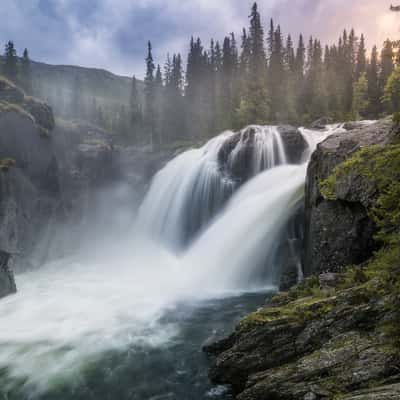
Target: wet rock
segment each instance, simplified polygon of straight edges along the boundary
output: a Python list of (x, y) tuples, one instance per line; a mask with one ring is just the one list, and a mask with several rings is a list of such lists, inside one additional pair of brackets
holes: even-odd
[(55, 123), (53, 113), (51, 107), (44, 103), (38, 100), (31, 97), (26, 97), (23, 104), (23, 108), (28, 112), (34, 117), (36, 123), (41, 127), (45, 129), (47, 133), (53, 130), (55, 126)]
[(333, 273), (329, 272), (331, 273), (326, 273), (319, 275), (319, 279), (320, 287), (323, 289), (337, 288), (343, 281), (342, 275)]
[(8, 262), (9, 262), (10, 254), (4, 251), (0, 251), (0, 299), (8, 295), (12, 294), (16, 292), (16, 287), (14, 277), (12, 272), (9, 267)]
[[(242, 131), (236, 133), (227, 139), (221, 148), (218, 157), (218, 161), (221, 168), (225, 173), (238, 182), (243, 183), (260, 171), (256, 163), (261, 161), (255, 159), (256, 150), (260, 146), (257, 142), (257, 134), (259, 127), (250, 126)], [(283, 126), (278, 126), (277, 129), (284, 145), (286, 158), (289, 163), (299, 163), (302, 159), (304, 151), (308, 148), (305, 140), (298, 129), (288, 125)]]
[(319, 130), (323, 130), (325, 129), (327, 125), (331, 124), (334, 122), (332, 118), (328, 117), (323, 117), (311, 123), (310, 128), (312, 129)]
[(364, 179), (356, 174), (350, 175), (348, 179), (341, 181), (341, 185), (337, 189), (337, 199), (333, 201), (324, 198), (320, 191), (320, 182), (332, 174), (334, 168), (361, 148), (366, 146), (384, 144), (390, 141), (392, 133), (392, 124), (389, 118), (356, 130), (343, 133), (337, 133), (331, 136), (319, 145), (310, 162), (307, 175), (305, 204), (306, 208), (305, 257), (304, 262), (306, 274), (318, 273), (326, 271), (338, 271), (342, 267), (352, 264), (357, 264), (367, 260), (375, 249), (373, 238), (376, 231), (375, 227), (367, 212), (367, 208), (375, 196), (375, 189)]
[(228, 384), (232, 386), (238, 400), (262, 400), (266, 399), (287, 400), (311, 398), (332, 400), (340, 394), (352, 392), (364, 388), (370, 388), (372, 384), (396, 376), (400, 360), (400, 354), (396, 346), (391, 344), (390, 337), (385, 335), (383, 325), (386, 315), (385, 303), (389, 298), (379, 302), (372, 302), (366, 288), (361, 286), (340, 291), (331, 297), (323, 299), (308, 297), (292, 300), (274, 301), (272, 306), (264, 308), (245, 318), (230, 339), (207, 349), (216, 357), (210, 375), (213, 382), (219, 384)]

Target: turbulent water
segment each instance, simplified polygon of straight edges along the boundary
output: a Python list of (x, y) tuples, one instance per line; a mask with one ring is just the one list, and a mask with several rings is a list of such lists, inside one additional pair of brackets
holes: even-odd
[[(231, 177), (221, 172), (219, 157), (223, 147), (236, 133), (228, 131), (206, 143), (203, 147), (186, 152), (179, 156), (158, 173), (144, 201), (139, 214), (139, 223), (142, 229), (158, 241), (166, 243), (174, 250), (179, 250), (218, 213), (240, 184)], [(250, 138), (247, 133), (250, 128), (255, 130), (250, 176), (255, 176), (261, 172), (281, 164), (286, 164), (286, 156), (283, 142), (276, 127), (264, 126), (266, 127), (253, 126), (243, 130), (239, 139), (231, 151), (227, 160), (228, 168), (236, 163), (242, 152), (246, 147)]]
[[(186, 152), (170, 162), (155, 178), (140, 211), (139, 218), (131, 237), (106, 246), (98, 247), (70, 259), (47, 265), (40, 270), (16, 277), (19, 293), (0, 301), (0, 393), (8, 399), (180, 399), (227, 398), (223, 389), (210, 387), (206, 377), (206, 361), (201, 353), (201, 344), (229, 331), (242, 315), (258, 307), (272, 289), (272, 278), (276, 273), (275, 256), (285, 227), (299, 207), (303, 198), (306, 162), (317, 143), (338, 127), (333, 127), (322, 133), (303, 130), (309, 149), (302, 165), (287, 165), (282, 141), (275, 127), (259, 127), (256, 133), (256, 147), (252, 158), (254, 178), (244, 185), (240, 185), (222, 172), (218, 165), (218, 155), (221, 147), (234, 133), (226, 132), (199, 149)], [(185, 237), (195, 228), (186, 226), (191, 219), (195, 219), (199, 231), (185, 247)], [(229, 163), (236, 157), (247, 137), (242, 136), (231, 153)], [(263, 294), (245, 295), (250, 292)]]

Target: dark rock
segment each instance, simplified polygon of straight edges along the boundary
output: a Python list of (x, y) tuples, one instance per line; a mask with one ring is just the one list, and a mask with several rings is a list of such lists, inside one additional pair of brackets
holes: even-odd
[(55, 123), (53, 113), (51, 107), (44, 103), (38, 100), (31, 97), (26, 97), (22, 107), (34, 117), (36, 123), (43, 128), (48, 131), (52, 131), (55, 127)]
[(214, 383), (232, 385), (238, 400), (262, 400), (266, 399), (285, 400), (312, 398), (331, 400), (339, 393), (351, 392), (357, 389), (370, 387), (372, 383), (395, 376), (400, 362), (400, 356), (396, 347), (390, 345), (390, 338), (383, 334), (382, 327), (386, 312), (385, 301), (372, 303), (364, 288), (355, 287), (341, 292), (330, 298), (311, 301), (309, 297), (278, 306), (271, 306), (249, 316), (229, 339), (208, 349), (216, 358), (210, 372), (210, 377)]
[(364, 128), (369, 125), (369, 122), (363, 121), (349, 121), (343, 124), (343, 129), (349, 131), (357, 129), (361, 129)]
[(289, 164), (290, 163), (296, 164), (301, 162), (303, 159), (303, 155), (308, 146), (304, 138), (298, 129), (292, 126), (288, 125), (278, 126), (278, 130), (282, 138), (285, 148)]
[(359, 129), (343, 133), (334, 134), (320, 144), (313, 155), (308, 169), (306, 187), (306, 211), (305, 254), (304, 265), (306, 274), (318, 273), (326, 271), (336, 271), (344, 266), (365, 261), (375, 249), (373, 238), (375, 231), (375, 227), (366, 210), (367, 206), (372, 202), (375, 195), (375, 188), (357, 174), (350, 175), (348, 179), (342, 181), (338, 189), (336, 201), (329, 201), (321, 195), (319, 183), (333, 173), (335, 167), (364, 146), (376, 145), (388, 143), (392, 134), (391, 128), (392, 124), (390, 119), (385, 119)]
[[(255, 139), (256, 133), (256, 128), (251, 126), (244, 130), (236, 133), (226, 140), (220, 150), (218, 157), (219, 164), (222, 170), (233, 179), (241, 183), (246, 182), (249, 178), (253, 177), (256, 172), (260, 172), (254, 170), (254, 158), (255, 150), (258, 145)], [(285, 149), (286, 156), (289, 163), (297, 163), (301, 162), (304, 152), (307, 148), (307, 143), (298, 129), (288, 125), (278, 127), (278, 131), (282, 139)], [(235, 149), (235, 154), (232, 158), (232, 154)]]
[(11, 294), (16, 293), (16, 287), (14, 278), (13, 274), (8, 265), (10, 254), (4, 251), (0, 251), (0, 298), (4, 297)]
[(323, 117), (311, 123), (310, 128), (312, 129), (319, 130), (323, 130), (325, 129), (327, 125), (331, 124), (334, 122), (332, 118), (328, 117)]

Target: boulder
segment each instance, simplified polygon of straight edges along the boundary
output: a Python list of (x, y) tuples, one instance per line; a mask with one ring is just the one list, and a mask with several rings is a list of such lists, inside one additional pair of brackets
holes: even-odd
[(375, 190), (369, 183), (357, 174), (350, 175), (348, 179), (342, 180), (337, 190), (337, 198), (333, 201), (323, 197), (320, 190), (320, 182), (329, 177), (337, 166), (363, 147), (374, 145), (383, 145), (389, 142), (393, 136), (391, 119), (387, 118), (359, 129), (342, 133), (334, 134), (321, 143), (312, 156), (307, 173), (305, 207), (306, 220), (305, 227), (305, 258), (303, 263), (306, 275), (328, 271), (335, 272), (348, 265), (361, 263), (370, 257), (375, 249), (373, 237), (376, 231), (374, 224), (367, 212), (367, 208), (374, 199)]
[(308, 146), (306, 141), (299, 130), (292, 126), (288, 125), (278, 126), (278, 131), (280, 134), (284, 144), (287, 158), (289, 163), (295, 164), (300, 163), (303, 159), (303, 155)]
[(327, 125), (331, 124), (334, 122), (332, 118), (328, 117), (322, 117), (310, 124), (310, 128), (312, 129), (319, 130), (323, 130), (325, 129)]
[[(255, 169), (255, 161), (256, 154), (259, 149), (259, 144), (256, 139), (256, 133), (262, 128), (255, 126), (249, 126), (243, 130), (234, 134), (227, 139), (225, 141), (221, 147), (218, 156), (218, 161), (221, 169), (230, 177), (234, 180), (240, 183), (244, 183), (260, 171)], [(288, 125), (276, 127), (284, 145), (286, 158), (289, 163), (299, 163), (302, 159), (304, 152), (307, 148), (307, 143), (298, 129)]]

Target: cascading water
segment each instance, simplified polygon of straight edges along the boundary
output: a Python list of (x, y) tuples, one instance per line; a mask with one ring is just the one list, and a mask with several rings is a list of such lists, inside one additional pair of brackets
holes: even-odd
[[(286, 165), (285, 145), (276, 127), (251, 127), (238, 134), (227, 132), (214, 139), (200, 149), (187, 152), (174, 159), (156, 176), (140, 211), (135, 237), (105, 246), (75, 257), (16, 278), (20, 293), (0, 301), (0, 395), (10, 400), (33, 399), (129, 399), (140, 400), (190, 397), (197, 400), (214, 395), (210, 388), (199, 349), (204, 340), (214, 338), (214, 330), (231, 329), (239, 317), (263, 302), (265, 294), (260, 299), (228, 296), (271, 285), (279, 267), (276, 256), (283, 241), (290, 239), (287, 226), (299, 209), (303, 198), (306, 164)], [(308, 158), (313, 147), (333, 130), (323, 132), (301, 131), (309, 145)], [(193, 234), (191, 246), (184, 248), (187, 234)], [(297, 252), (293, 240), (289, 251)], [(164, 246), (166, 241), (174, 251)]]
[(240, 168), (246, 169), (246, 180), (267, 169), (286, 163), (285, 147), (277, 128), (272, 126), (251, 126), (238, 133), (226, 132), (210, 141), (201, 148), (188, 151), (180, 155), (157, 174), (139, 212), (138, 229), (146, 232), (156, 240), (166, 242), (173, 250), (180, 250), (220, 211), (237, 188), (242, 184), (241, 177), (235, 176)]

